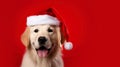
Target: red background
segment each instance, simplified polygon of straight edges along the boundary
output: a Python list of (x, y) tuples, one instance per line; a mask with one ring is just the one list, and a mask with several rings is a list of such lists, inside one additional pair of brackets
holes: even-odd
[(119, 2), (115, 1), (107, 1), (103, 0), (98, 1), (92, 0), (46, 0), (18, 0), (20, 1), (12, 0), (13, 1), (7, 0), (3, 0), (5, 1), (0, 1), (0, 67), (19, 67), (21, 63), (21, 61), (25, 48), (22, 44), (20, 40), (20, 36), (23, 32), (24, 31), (26, 26), (25, 20), (26, 15), (32, 14), (33, 12), (48, 8), (52, 6), (56, 8), (64, 19), (70, 34), (70, 39), (73, 43), (74, 44), (74, 48), (72, 50), (68, 51), (64, 50), (63, 53), (63, 57), (65, 65), (65, 67), (120, 67), (120, 19), (120, 11)]

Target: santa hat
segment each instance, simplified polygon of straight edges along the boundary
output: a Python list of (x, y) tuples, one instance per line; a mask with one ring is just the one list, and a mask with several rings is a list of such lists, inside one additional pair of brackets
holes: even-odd
[(45, 11), (43, 11), (39, 13), (36, 15), (28, 16), (27, 19), (27, 26), (30, 26), (43, 24), (47, 24), (60, 26), (62, 32), (64, 37), (65, 37), (66, 42), (64, 44), (65, 49), (67, 50), (71, 50), (73, 46), (71, 42), (69, 42), (69, 34), (67, 29), (65, 23), (62, 18), (56, 10), (55, 8), (50, 8)]

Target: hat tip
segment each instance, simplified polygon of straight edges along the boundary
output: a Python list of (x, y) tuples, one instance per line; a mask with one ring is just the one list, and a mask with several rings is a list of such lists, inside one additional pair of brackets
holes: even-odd
[(72, 50), (73, 46), (72, 42), (67, 42), (64, 44), (64, 48), (67, 50)]

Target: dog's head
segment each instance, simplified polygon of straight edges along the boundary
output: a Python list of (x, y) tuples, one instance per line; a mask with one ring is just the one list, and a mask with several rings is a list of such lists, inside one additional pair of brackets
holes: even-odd
[(49, 25), (45, 24), (47, 25), (38, 25), (27, 27), (24, 33), (22, 34), (21, 39), (21, 40), (25, 46), (26, 46), (28, 50), (32, 50), (36, 51), (36, 54), (41, 58), (48, 57), (52, 57), (56, 55), (58, 50), (60, 49), (60, 45), (64, 43), (65, 39), (63, 35), (60, 30), (60, 27), (55, 25)]

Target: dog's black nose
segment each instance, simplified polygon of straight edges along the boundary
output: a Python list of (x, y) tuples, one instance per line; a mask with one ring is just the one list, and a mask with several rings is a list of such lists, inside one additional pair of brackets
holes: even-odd
[(48, 40), (44, 37), (39, 37), (38, 40), (39, 44), (46, 44), (44, 43)]

